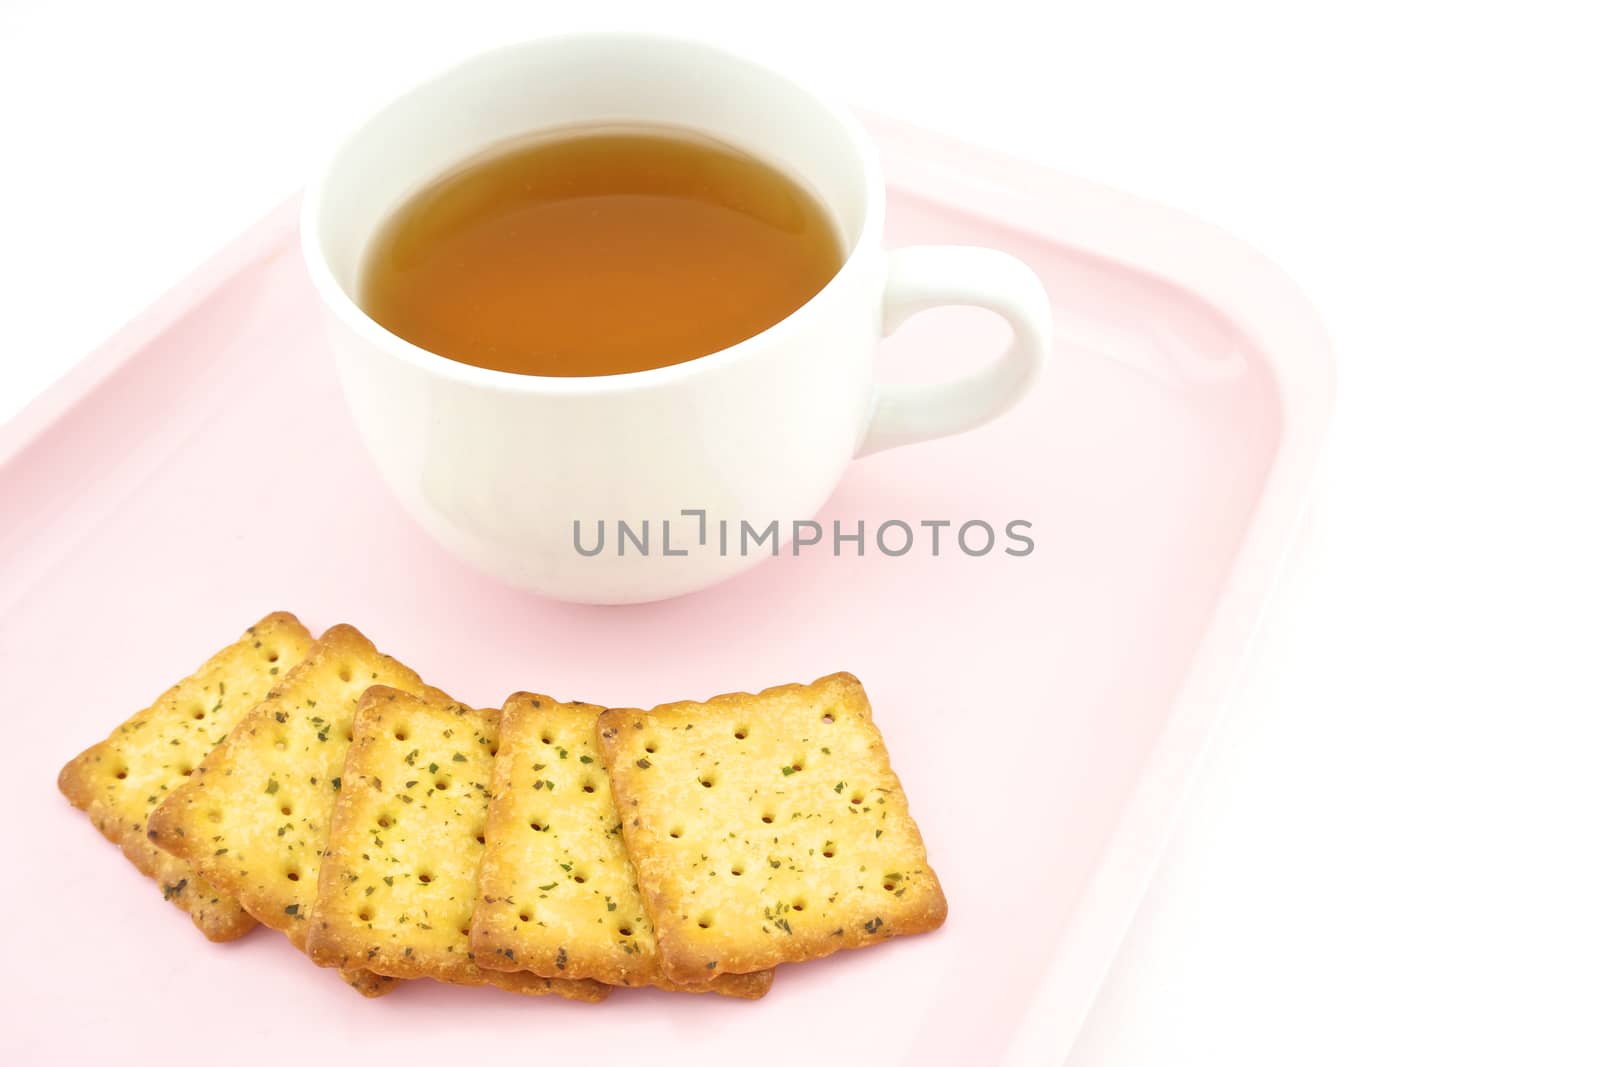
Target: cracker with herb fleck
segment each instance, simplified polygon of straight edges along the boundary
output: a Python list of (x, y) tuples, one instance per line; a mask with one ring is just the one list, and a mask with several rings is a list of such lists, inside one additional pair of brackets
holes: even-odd
[(312, 636), (293, 615), (279, 612), (266, 616), (164, 694), (66, 765), (57, 779), (60, 790), (75, 806), (87, 812), (96, 829), (117, 845), (137, 868), (160, 883), (164, 897), (186, 911), (204, 935), (215, 942), (236, 939), (256, 924), (235, 899), (197, 873), (190, 864), (153, 846), (146, 836), (146, 820), (161, 801), (183, 784), (211, 750), (267, 692), (280, 674), (298, 663), (312, 643)]
[[(341, 624), (330, 629), (204, 760), (189, 781), (169, 795), (148, 820), (148, 835), (160, 848), (193, 864), (204, 877), (233, 894), (258, 921), (285, 933), (298, 948), (305, 949), (308, 917), (315, 901), (320, 862), (351, 736), (356, 706), (367, 687), (386, 685), (448, 701), (446, 694), (423, 683), (414, 671), (379, 651), (355, 628)], [(346, 974), (346, 980), (368, 996), (386, 991), (389, 985)]]
[(946, 919), (946, 903), (858, 679), (837, 673), (811, 683), (660, 706), (647, 713), (636, 709), (610, 709), (600, 717), (599, 736), (627, 846), (654, 929), (664, 973), (676, 982), (711, 973), (743, 973), (933, 929)]
[(313, 960), (325, 966), (360, 967), (398, 978), (427, 978), (463, 986), (489, 984), (528, 995), (557, 994), (571, 999), (600, 1001), (608, 990), (597, 982), (482, 970), (474, 964), (468, 938), (484, 844), (500, 712), (416, 697), (388, 687), (373, 687), (361, 699), (319, 878), (318, 895), (309, 930), (308, 949)]
[(471, 946), (480, 967), (509, 971), (528, 971), (549, 977), (589, 978), (617, 986), (651, 985), (675, 991), (711, 992), (752, 999), (762, 997), (771, 986), (772, 971), (721, 975), (692, 987), (669, 981), (661, 972), (655, 941), (624, 845), (619, 821), (599, 749), (596, 727), (603, 708), (581, 703), (563, 703), (542, 695), (518, 693), (508, 699), (502, 711), (477, 905), (472, 917)]
[(390, 993), (398, 980), (394, 978), (363, 969), (341, 969), (339, 973), (341, 978), (353, 989), (368, 998), (376, 998)]

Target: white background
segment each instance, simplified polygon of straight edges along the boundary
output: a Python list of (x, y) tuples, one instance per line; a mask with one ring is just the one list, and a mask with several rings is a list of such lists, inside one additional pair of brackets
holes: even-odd
[(1184, 208), (1255, 243), (1304, 286), (1328, 320), (1339, 355), (1340, 401), (1321, 494), (1173, 843), (1071, 1062), (1075, 1064), (1600, 1063), (1600, 160), (1600, 32), (1580, 17), (1593, 3), (1450, 3), (966, 4), (946, 15), (933, 4), (635, 4), (610, 1), (580, 24), (573, 4), (80, 4), (0, 0), (0, 418), (4, 418), (263, 211), (290, 193), (337, 130), (419, 71), (483, 44), (565, 26), (628, 22), (704, 34), (785, 64), (868, 106)]

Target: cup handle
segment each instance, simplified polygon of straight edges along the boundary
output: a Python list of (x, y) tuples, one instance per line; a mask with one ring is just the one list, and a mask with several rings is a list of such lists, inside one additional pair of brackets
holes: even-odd
[(1037, 382), (1049, 350), (1052, 317), (1048, 297), (1037, 275), (1021, 261), (998, 250), (963, 246), (917, 246), (889, 252), (884, 297), (884, 336), (891, 334), (913, 314), (939, 306), (977, 306), (1005, 317), (1014, 330), (1012, 342), (1001, 358), (962, 378), (935, 384), (877, 386), (871, 416), (856, 454), (862, 456), (907, 444), (966, 431), (990, 421), (1011, 408)]

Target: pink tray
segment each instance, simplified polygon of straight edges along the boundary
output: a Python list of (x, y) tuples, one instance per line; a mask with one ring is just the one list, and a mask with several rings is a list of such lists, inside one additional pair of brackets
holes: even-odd
[[(510, 591), (455, 562), (414, 527), (380, 485), (345, 415), (296, 246), (294, 203), (282, 206), (0, 430), (0, 671), (14, 757), (8, 908), (13, 1020), (0, 1035), (6, 1062), (137, 1062), (219, 1053), (234, 1065), (327, 1062), (485, 1063), (514, 1053), (546, 1063), (590, 1063), (601, 1050), (654, 1050), (654, 1063), (1055, 1063), (1065, 1054), (1140, 898), (1305, 498), (1333, 395), (1328, 345), (1314, 312), (1272, 267), (1225, 235), (1171, 211), (1053, 173), (995, 159), (920, 132), (874, 123), (891, 183), (891, 243), (972, 242), (1008, 249), (1037, 268), (1055, 298), (1058, 358), (1043, 387), (1008, 418), (972, 434), (883, 454), (853, 465), (823, 520), (1030, 519), (1038, 549), (1029, 557), (782, 558), (701, 595), (631, 609), (566, 606)], [(521, 687), (607, 704), (648, 704), (853, 670), (863, 679), (951, 903), (941, 932), (784, 970), (762, 1003), (629, 991), (598, 1007), (417, 983), (379, 1001), (363, 1001), (266, 931), (231, 945), (210, 945), (54, 791), (56, 769), (255, 618), (283, 607), (317, 628), (348, 620), (460, 699), (488, 705)], [(1001, 329), (978, 312), (946, 311), (916, 318), (882, 355), (885, 375), (940, 377), (997, 346)]]

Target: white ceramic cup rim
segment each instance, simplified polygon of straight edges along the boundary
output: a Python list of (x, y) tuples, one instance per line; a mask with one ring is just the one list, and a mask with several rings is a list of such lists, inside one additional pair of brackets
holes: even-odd
[[(885, 191), (878, 157), (863, 127), (845, 107), (787, 75), (726, 49), (692, 38), (657, 33), (601, 31), (541, 36), (481, 52), (455, 63), (392, 98), (349, 130), (314, 174), (305, 190), (301, 220), (302, 245), (312, 281), (325, 303), (343, 323), (368, 342), (423, 371), (465, 385), (517, 393), (587, 395), (656, 387), (712, 372), (740, 360), (793, 331), (804, 328), (811, 317), (825, 313), (821, 305), (859, 269), (862, 259), (879, 251), (883, 226)], [(469, 68), (531, 47), (554, 48), (601, 39), (633, 42), (663, 48), (693, 49), (719, 61), (749, 67), (801, 94), (839, 128), (855, 151), (855, 164), (862, 174), (862, 221), (842, 264), (825, 286), (794, 312), (759, 333), (720, 350), (676, 364), (607, 376), (561, 377), (520, 374), (458, 362), (414, 344), (389, 331), (366, 313), (335, 275), (323, 246), (323, 200), (330, 175), (339, 167), (351, 143), (379, 117), (396, 108), (404, 107)], [(460, 160), (441, 160), (432, 177), (442, 176)]]

